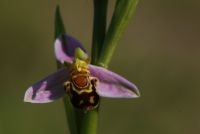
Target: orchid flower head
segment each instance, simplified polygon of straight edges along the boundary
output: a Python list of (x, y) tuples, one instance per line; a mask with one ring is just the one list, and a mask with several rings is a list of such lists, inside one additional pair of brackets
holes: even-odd
[(56, 39), (54, 44), (55, 50), (55, 55), (57, 60), (61, 63), (67, 63), (67, 66), (53, 73), (39, 81), (34, 84), (28, 88), (25, 94), (24, 101), (34, 103), (46, 103), (51, 102), (61, 97), (66, 94), (69, 94), (72, 103), (75, 107), (83, 109), (90, 110), (98, 106), (99, 101), (99, 97), (124, 98), (136, 98), (140, 96), (139, 91), (135, 84), (132, 83), (123, 77), (107, 69), (97, 66), (89, 64), (88, 55), (86, 51), (80, 42), (74, 38), (66, 35), (62, 35), (62, 36)]

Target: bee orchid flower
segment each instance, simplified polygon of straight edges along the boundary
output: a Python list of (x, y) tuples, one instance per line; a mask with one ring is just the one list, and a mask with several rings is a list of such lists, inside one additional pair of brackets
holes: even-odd
[(55, 44), (55, 55), (57, 60), (63, 64), (67, 63), (67, 66), (62, 68), (56, 72), (52, 74), (37, 82), (28, 88), (25, 94), (24, 101), (34, 103), (46, 103), (51, 102), (59, 98), (60, 98), (66, 94), (68, 94), (72, 103), (74, 107), (85, 110), (91, 110), (97, 107), (99, 103), (99, 97), (124, 98), (136, 98), (140, 96), (138, 88), (132, 83), (121, 76), (109, 70), (102, 67), (89, 64), (88, 56), (86, 51), (83, 47), (79, 41), (72, 37), (64, 35), (56, 39)]

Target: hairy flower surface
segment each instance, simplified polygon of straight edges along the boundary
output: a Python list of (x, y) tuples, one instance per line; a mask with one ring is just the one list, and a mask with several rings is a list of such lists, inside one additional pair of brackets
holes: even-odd
[(24, 99), (25, 102), (38, 103), (46, 103), (51, 102), (61, 97), (67, 93), (70, 97), (71, 101), (74, 106), (81, 109), (90, 110), (98, 106), (99, 102), (99, 96), (103, 97), (120, 98), (135, 98), (140, 96), (138, 88), (132, 83), (121, 76), (111, 71), (101, 67), (89, 64), (88, 56), (86, 53), (86, 51), (81, 44), (81, 43), (74, 38), (69, 36), (64, 35), (55, 40), (55, 55), (57, 60), (63, 64), (67, 63), (67, 66), (63, 68), (41, 80), (37, 82), (27, 89)]

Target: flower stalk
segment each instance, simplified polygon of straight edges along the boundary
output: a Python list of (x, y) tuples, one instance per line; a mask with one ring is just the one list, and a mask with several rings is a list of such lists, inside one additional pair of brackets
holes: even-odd
[[(93, 2), (94, 8), (94, 12), (93, 27), (93, 31), (92, 50), (92, 59), (91, 63), (95, 65), (98, 65), (98, 61), (102, 47), (106, 32), (106, 24), (107, 10), (108, 0), (94, 0)], [(79, 134), (96, 134), (97, 130), (98, 120), (99, 108), (96, 108), (96, 109), (83, 113), (81, 124), (81, 133)]]
[(65, 28), (62, 19), (58, 6), (57, 5), (55, 16), (55, 42), (54, 44), (55, 56), (57, 60), (57, 71), (30, 86), (25, 93), (24, 100), (25, 102), (36, 103), (49, 103), (59, 98), (63, 97), (64, 106), (70, 131), (71, 134), (96, 134), (97, 130), (98, 118), (100, 102), (100, 97), (121, 98), (136, 98), (140, 96), (137, 86), (123, 77), (107, 69), (109, 63), (116, 46), (135, 9), (138, 0), (131, 0), (127, 1), (117, 0), (112, 19), (107, 32), (106, 29), (106, 20), (108, 0), (94, 0), (94, 18), (92, 48), (92, 64), (90, 64), (87, 52), (79, 41), (75, 38), (66, 34)]

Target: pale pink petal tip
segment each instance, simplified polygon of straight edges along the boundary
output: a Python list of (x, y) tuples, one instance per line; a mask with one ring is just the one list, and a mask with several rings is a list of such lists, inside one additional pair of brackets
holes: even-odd
[(37, 82), (27, 89), (26, 94), (25, 92), (24, 100), (25, 102), (38, 103), (46, 103), (51, 102), (61, 97), (65, 94), (64, 85), (63, 87), (64, 82), (66, 82), (69, 78), (69, 68), (63, 68), (41, 80), (38, 82)]
[(98, 94), (103, 97), (120, 98), (136, 98), (140, 96), (140, 95), (139, 91), (135, 84), (132, 83), (123, 77), (113, 72), (101, 67), (92, 65), (89, 65), (89, 68), (92, 76), (98, 78), (99, 80), (96, 87), (97, 91)]

